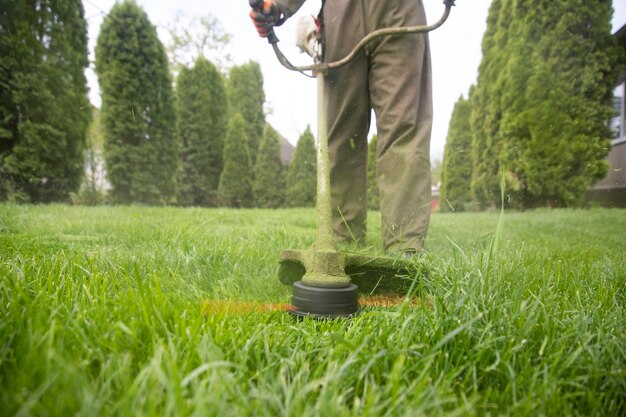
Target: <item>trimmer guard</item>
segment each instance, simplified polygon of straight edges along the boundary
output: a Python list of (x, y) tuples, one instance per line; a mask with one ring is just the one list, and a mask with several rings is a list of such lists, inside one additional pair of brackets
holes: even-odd
[[(428, 275), (428, 269), (425, 263), (417, 259), (406, 260), (406, 259), (381, 256), (369, 256), (344, 253), (345, 259), (345, 272), (350, 278), (352, 282), (358, 286), (360, 292), (367, 294), (405, 294), (411, 290), (416, 281)], [(304, 263), (305, 251), (287, 249), (282, 251), (280, 255), (278, 276), (281, 283), (292, 286), (296, 281), (301, 281), (306, 271)]]

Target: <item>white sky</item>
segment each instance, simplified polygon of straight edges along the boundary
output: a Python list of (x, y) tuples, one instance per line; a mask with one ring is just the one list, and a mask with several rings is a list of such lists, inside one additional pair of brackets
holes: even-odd
[[(232, 56), (235, 64), (243, 64), (251, 59), (260, 63), (264, 78), (264, 87), (267, 105), (271, 111), (266, 120), (294, 145), (308, 124), (316, 132), (316, 81), (284, 69), (277, 61), (271, 48), (264, 39), (258, 37), (248, 17), (249, 6), (246, 0), (205, 0), (135, 0), (146, 11), (152, 23), (157, 26), (161, 40), (165, 39), (165, 28), (179, 11), (189, 18), (211, 15), (218, 19), (226, 31), (233, 36), (228, 51)], [(430, 34), (433, 68), (434, 120), (431, 147), (431, 159), (442, 159), (450, 116), (455, 102), (462, 95), (466, 96), (470, 86), (475, 82), (481, 57), (481, 41), (486, 25), (489, 0), (458, 0), (448, 20), (443, 27)], [(280, 41), (279, 45), (287, 57), (296, 65), (308, 64), (307, 56), (300, 54), (295, 46), (295, 24), (299, 16), (310, 14), (317, 15), (321, 0), (308, 0), (298, 13), (276, 31)], [(116, 0), (83, 0), (89, 31), (90, 60), (94, 59), (93, 52), (104, 14), (109, 12)], [(424, 0), (429, 23), (436, 21), (445, 8), (440, 0)], [(614, 0), (615, 15), (613, 21), (614, 31), (626, 23), (626, 0)], [(90, 101), (100, 107), (99, 87), (93, 69), (88, 69), (87, 76), (90, 88)]]

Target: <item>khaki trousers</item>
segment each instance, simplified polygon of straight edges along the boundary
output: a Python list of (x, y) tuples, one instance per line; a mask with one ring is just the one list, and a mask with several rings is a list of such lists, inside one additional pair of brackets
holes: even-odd
[[(428, 230), (431, 209), (430, 152), (430, 139), (432, 123), (432, 88), (429, 45), (427, 34), (412, 34), (379, 39), (373, 42), (351, 62), (343, 67), (329, 72), (327, 76), (326, 101), (331, 172), (330, 176), (333, 211), (333, 229), (338, 238), (361, 241), (365, 238), (367, 211), (367, 135), (370, 127), (371, 109), (375, 110), (378, 133), (377, 160), (377, 180), (380, 193), (383, 244), (387, 252), (415, 249), (421, 249)], [(342, 58), (368, 33), (380, 28), (419, 25), (425, 24), (426, 20), (421, 0), (326, 0), (323, 8), (325, 45), (324, 58), (327, 63)]]

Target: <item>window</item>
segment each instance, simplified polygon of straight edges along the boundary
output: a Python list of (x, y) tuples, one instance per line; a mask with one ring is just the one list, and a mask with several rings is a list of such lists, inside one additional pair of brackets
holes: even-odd
[(614, 141), (624, 139), (626, 135), (624, 119), (625, 113), (625, 97), (626, 83), (622, 83), (615, 88), (613, 96), (613, 114), (608, 125), (613, 133), (612, 138)]

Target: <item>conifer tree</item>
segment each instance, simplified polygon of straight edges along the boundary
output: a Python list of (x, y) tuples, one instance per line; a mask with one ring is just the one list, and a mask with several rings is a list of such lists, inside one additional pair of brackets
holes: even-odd
[(291, 207), (311, 207), (315, 205), (316, 198), (317, 176), (316, 153), (314, 137), (308, 125), (305, 132), (300, 136), (292, 159), (289, 165), (287, 175), (287, 193), (286, 191), (287, 204)]
[(157, 35), (156, 29), (150, 22), (146, 13), (132, 0), (115, 4), (102, 25), (96, 48), (96, 66), (102, 97), (102, 121), (107, 177), (112, 187), (110, 194), (113, 202), (124, 203), (164, 204), (173, 202), (175, 197), (175, 180), (179, 156), (179, 147), (176, 139), (173, 89), (165, 50)]
[(38, 0), (27, 1), (5, 0), (0, 5), (0, 199), (8, 198), (34, 202), (68, 201), (70, 193), (78, 190), (83, 173), (83, 154), (91, 112), (87, 97), (87, 85), (83, 70), (88, 66), (87, 51), (87, 32), (82, 3), (78, 0), (61, 0), (50, 2)]
[(590, 185), (606, 173), (606, 165), (603, 159), (608, 151), (609, 134), (606, 123), (610, 115), (610, 99), (618, 68), (619, 53), (610, 31), (611, 3), (603, 0), (575, 1), (535, 0), (531, 3), (508, 0), (495, 0), (490, 9), (487, 32), (483, 44), (483, 61), (480, 66), (472, 119), (474, 165), (472, 187), (476, 197), (486, 205), (497, 205), (500, 201), (499, 181), (502, 174), (506, 181), (508, 205), (524, 208), (543, 206), (569, 206), (578, 204)]
[(182, 163), (178, 189), (178, 202), (185, 205), (210, 206), (216, 204), (216, 194), (222, 169), (223, 143), (228, 121), (226, 92), (222, 76), (212, 63), (202, 57), (197, 59), (193, 67), (189, 69), (183, 67), (177, 80), (177, 133), (182, 146)]
[(92, 106), (92, 119), (88, 129), (87, 138), (87, 146), (84, 153), (85, 165), (84, 174), (80, 188), (78, 192), (72, 196), (72, 204), (96, 206), (105, 202), (105, 198), (104, 161), (102, 155), (101, 124), (100, 109)]
[(380, 206), (379, 187), (378, 189), (376, 164), (377, 158), (377, 135), (374, 135), (371, 139), (368, 148), (368, 166), (367, 170), (368, 182), (368, 208), (371, 210), (379, 210)]
[(472, 172), (471, 145), (472, 139), (470, 122), (471, 108), (470, 100), (461, 96), (455, 104), (451, 117), (445, 148), (442, 176), (442, 183), (440, 193), (441, 211), (463, 211), (466, 204), (471, 201), (470, 189)]
[(265, 121), (265, 117), (263, 107), (265, 100), (265, 95), (263, 89), (263, 76), (259, 64), (252, 61), (243, 65), (233, 67), (230, 71), (228, 85), (228, 93), (230, 106), (233, 112), (237, 112), (241, 114), (246, 122), (250, 153), (252, 162), (255, 163), (260, 141), (264, 133)]
[(284, 206), (285, 202), (285, 168), (281, 159), (280, 152), (280, 143), (279, 134), (267, 123), (260, 145), (256, 161), (253, 186), (253, 190), (256, 207), (265, 208), (276, 208)]
[[(604, 159), (608, 153), (610, 133), (606, 121), (610, 118), (613, 88), (617, 78), (619, 51), (611, 34), (612, 2), (599, 0), (551, 2), (543, 0), (541, 9), (517, 7), (524, 30), (526, 44), (533, 45), (530, 62), (522, 62), (528, 52), (528, 47), (520, 45), (516, 50), (520, 55), (510, 62), (511, 85), (526, 87), (524, 96), (510, 94), (511, 110), (503, 117), (502, 124), (506, 137), (502, 156), (513, 205), (525, 208), (541, 206), (570, 206), (580, 204), (588, 188), (606, 174), (607, 165)], [(528, 27), (534, 23), (536, 30), (529, 31)], [(532, 73), (526, 66), (531, 63)]]
[(224, 145), (223, 162), (224, 166), (220, 178), (218, 189), (218, 195), (222, 205), (235, 208), (250, 207), (253, 201), (252, 184), (253, 172), (248, 147), (248, 140), (245, 121), (239, 113), (235, 113), (231, 117), (229, 123)]
[(487, 28), (482, 43), (482, 51), (483, 57), (479, 68), (477, 84), (474, 97), (475, 109), (471, 115), (471, 125), (474, 136), (471, 147), (472, 171), (471, 192), (473, 197), (483, 208), (497, 205), (500, 199), (499, 178), (501, 144), (503, 139), (501, 135), (500, 126), (501, 115), (505, 109), (502, 98), (505, 91), (505, 77), (503, 69), (508, 61), (510, 54), (509, 40), (510, 36), (509, 27), (513, 25), (511, 16), (512, 10), (508, 0), (493, 0), (490, 7), (487, 22)]

